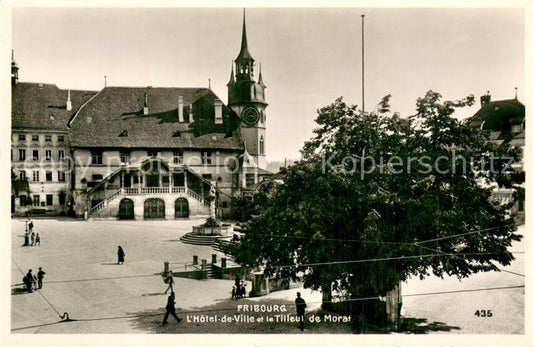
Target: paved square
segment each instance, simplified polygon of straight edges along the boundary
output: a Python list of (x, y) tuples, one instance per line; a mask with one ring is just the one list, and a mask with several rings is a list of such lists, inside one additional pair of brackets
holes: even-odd
[[(179, 243), (179, 238), (204, 220), (132, 221), (77, 221), (65, 219), (34, 219), (35, 229), (41, 236), (41, 246), (23, 247), (25, 223), (24, 219), (13, 219), (12, 223), (11, 308), (11, 328), (13, 333), (255, 333), (300, 333), (292, 324), (257, 324), (183, 323), (160, 327), (167, 298), (163, 293), (167, 286), (159, 274), (163, 269), (163, 261), (170, 261), (172, 266), (192, 262), (193, 254), (210, 261), (212, 254), (223, 255), (209, 247)], [(463, 292), (422, 296), (409, 296), (414, 294), (524, 285), (524, 277), (507, 272), (479, 273), (461, 281), (451, 278), (439, 279), (432, 276), (424, 280), (412, 279), (402, 284), (404, 298), (402, 315), (415, 318), (427, 318), (428, 322), (441, 322), (453, 328), (450, 333), (507, 334), (524, 334), (524, 288), (474, 292)], [(197, 311), (197, 313), (238, 314), (236, 305), (244, 303), (261, 303), (292, 304), (297, 290), (301, 291), (308, 304), (308, 312), (320, 308), (321, 293), (299, 288), (271, 293), (267, 296), (236, 302), (230, 300), (233, 280), (195, 280), (176, 278), (175, 290), (178, 314), (186, 318), (184, 311)], [(39, 266), (46, 272), (43, 289), (29, 294), (20, 292), (23, 275), (31, 268), (35, 274)], [(524, 274), (525, 240), (511, 246), (517, 260), (503, 270)], [(351, 333), (349, 324), (314, 324), (306, 333)], [(122, 246), (126, 254), (124, 265), (117, 265), (117, 245)], [(475, 310), (492, 310), (493, 318), (481, 318), (474, 315)], [(60, 314), (65, 312), (76, 321), (58, 324)], [(525, 226), (518, 230), (524, 236)], [(290, 307), (288, 313), (295, 314)]]

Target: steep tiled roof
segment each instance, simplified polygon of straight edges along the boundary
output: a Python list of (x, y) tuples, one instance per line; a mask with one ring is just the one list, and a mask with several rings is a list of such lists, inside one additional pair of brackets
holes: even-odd
[(72, 110), (67, 110), (66, 106), (68, 90), (59, 89), (56, 85), (47, 84), (19, 82), (12, 90), (12, 128), (17, 129), (22, 128), (29, 129), (52, 130), (67, 130), (67, 124), (69, 119), (81, 105), (96, 93), (95, 91), (90, 91), (70, 90), (70, 97), (72, 105)]
[[(214, 117), (213, 101), (217, 97), (211, 90), (204, 88), (170, 88), (132, 87), (106, 87), (98, 95), (84, 106), (73, 118), (71, 122), (71, 145), (75, 147), (123, 147), (132, 148), (136, 147), (153, 148), (200, 148), (241, 149), (242, 145), (240, 140), (227, 135), (225, 126), (213, 127), (211, 133), (202, 135), (194, 133), (195, 128), (201, 128), (202, 124), (195, 125), (182, 122), (178, 122), (178, 106), (180, 97), (182, 97), (184, 118), (190, 118), (190, 104), (196, 121), (201, 116), (197, 113), (206, 113), (205, 117)], [(143, 110), (146, 97), (148, 114), (144, 115)], [(224, 114), (228, 115), (232, 112), (224, 105)]]
[(512, 124), (520, 124), (524, 121), (525, 115), (525, 105), (516, 99), (509, 99), (489, 102), (485, 104), (468, 120), (472, 126), (481, 127), (485, 130), (490, 130), (493, 138), (497, 134), (497, 139), (503, 140), (512, 138), (511, 127)]

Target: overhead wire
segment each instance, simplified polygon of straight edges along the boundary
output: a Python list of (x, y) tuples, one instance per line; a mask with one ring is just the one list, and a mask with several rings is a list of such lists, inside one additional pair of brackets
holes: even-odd
[[(498, 267), (497, 267), (499, 271), (508, 273), (523, 277), (526, 275), (518, 273), (511, 271), (502, 269)], [(418, 245), (416, 245), (422, 248), (424, 248), (431, 251), (442, 252), (442, 251), (432, 248), (424, 246)]]
[[(509, 227), (511, 225), (500, 225), (502, 226), (497, 226), (483, 229), (473, 230), (463, 233), (425, 240), (420, 241), (406, 242), (381, 241), (361, 240), (354, 239), (336, 238), (316, 238), (303, 236), (287, 235), (281, 235), (262, 233), (251, 233), (248, 235), (269, 237), (280, 238), (308, 239), (310, 240), (312, 239), (320, 241), (332, 241), (345, 242), (368, 243), (373, 243), (406, 245), (412, 245), (428, 243), (450, 238), (464, 236), (470, 234), (479, 233), (479, 232), (492, 230)], [(121, 223), (121, 225), (126, 225), (138, 227), (147, 227), (139, 224), (129, 224)], [(157, 229), (169, 229), (176, 230), (172, 227), (166, 227), (158, 226)], [(104, 223), (110, 223), (108, 222), (101, 222)]]
[[(476, 292), (498, 290), (516, 289), (525, 288), (525, 285), (518, 285), (516, 286), (509, 286), (497, 287), (481, 288), (431, 292), (423, 293), (403, 294), (402, 297), (411, 297), (448, 294)], [(81, 322), (98, 321), (123, 319), (142, 318), (160, 316), (164, 314), (162, 310), (161, 312), (151, 314), (135, 315), (128, 315), (105, 317), (84, 318), (76, 319), (70, 319), (69, 322)], [(339, 300), (319, 301), (308, 301), (307, 304), (317, 304), (332, 303), (337, 304), (351, 302), (382, 299), (382, 296), (373, 296), (369, 297), (365, 297)], [(205, 313), (236, 311), (234, 306), (229, 308), (194, 310), (177, 310), (177, 313), (182, 314)], [(16, 331), (47, 326), (64, 322), (66, 321), (58, 321), (60, 322), (47, 323), (36, 325), (16, 328), (12, 328), (11, 331)], [(296, 306), (292, 301), (291, 303), (281, 304), (287, 306)], [(272, 313), (270, 312), (266, 312), (258, 311), (261, 313)], [(262, 305), (260, 304), (249, 304), (252, 305)]]

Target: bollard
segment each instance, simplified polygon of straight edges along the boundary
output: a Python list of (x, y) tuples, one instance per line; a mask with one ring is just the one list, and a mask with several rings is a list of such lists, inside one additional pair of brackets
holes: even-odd
[(169, 262), (164, 262), (164, 273), (168, 273), (169, 271)]
[(221, 266), (222, 268), (226, 268), (227, 264), (226, 263), (227, 259), (224, 257), (222, 257), (221, 260)]
[(198, 265), (198, 257), (199, 256), (195, 255), (193, 257), (193, 265)]
[(206, 259), (202, 259), (202, 270), (207, 270), (207, 261)]
[(212, 254), (212, 264), (216, 264), (217, 262), (217, 256), (216, 254)]

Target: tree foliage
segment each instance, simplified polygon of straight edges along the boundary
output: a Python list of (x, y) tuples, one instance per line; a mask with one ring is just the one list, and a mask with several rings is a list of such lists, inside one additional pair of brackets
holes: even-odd
[(499, 146), (491, 142), (485, 134), (452, 116), (455, 108), (473, 105), (473, 96), (457, 101), (443, 101), (440, 94), (430, 91), (417, 101), (417, 114), (408, 118), (390, 113), (389, 95), (383, 99), (375, 113), (363, 113), (354, 106), (347, 105), (341, 98), (319, 110), (313, 137), (302, 149), (303, 159), (287, 168), (283, 182), (268, 199), (263, 199), (261, 213), (248, 223), (248, 231), (235, 254), (238, 262), (253, 266), (263, 266), (268, 275), (294, 278), (301, 270), (305, 286), (325, 292), (334, 291), (349, 299), (383, 296), (399, 282), (413, 276), (423, 278), (432, 274), (442, 277), (446, 274), (462, 278), (481, 271), (497, 270), (498, 263), (507, 265), (514, 259), (508, 248), (512, 241), (519, 240), (513, 218), (506, 217), (506, 208), (490, 199), (492, 186), (513, 184), (507, 180), (510, 175), (502, 172), (506, 162), (503, 157), (519, 160), (519, 151), (505, 143)]

